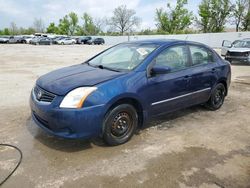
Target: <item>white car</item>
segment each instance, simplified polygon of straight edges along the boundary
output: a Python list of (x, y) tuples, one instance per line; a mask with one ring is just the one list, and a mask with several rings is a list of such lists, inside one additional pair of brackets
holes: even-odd
[(25, 43), (29, 44), (30, 42), (34, 37), (33, 36), (29, 36), (24, 38)]
[(63, 44), (76, 44), (76, 40), (71, 38), (63, 38), (59, 40), (58, 39), (57, 44), (65, 45)]
[(0, 43), (9, 43), (9, 37), (0, 37)]
[(250, 39), (244, 39), (242, 40), (237, 40), (232, 43), (229, 41), (224, 40), (222, 44), (221, 55), (222, 56), (224, 56), (226, 60), (227, 60), (230, 62), (234, 61), (243, 62), (249, 64), (250, 64)]

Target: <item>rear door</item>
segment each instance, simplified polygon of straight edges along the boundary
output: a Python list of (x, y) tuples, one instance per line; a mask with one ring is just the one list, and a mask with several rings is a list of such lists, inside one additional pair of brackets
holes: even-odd
[(190, 79), (188, 85), (188, 92), (192, 94), (189, 99), (192, 104), (198, 104), (204, 102), (205, 102), (209, 99), (211, 90), (214, 84), (217, 80), (218, 65), (217, 64), (215, 60), (214, 52), (213, 52), (209, 49), (202, 46), (196, 45), (189, 45), (190, 52), (192, 63), (190, 69)]

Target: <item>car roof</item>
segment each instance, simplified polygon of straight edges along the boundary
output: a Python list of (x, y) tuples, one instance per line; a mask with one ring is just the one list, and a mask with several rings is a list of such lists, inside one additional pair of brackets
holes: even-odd
[(205, 47), (209, 47), (207, 45), (197, 42), (183, 40), (173, 39), (149, 39), (147, 40), (139, 40), (127, 42), (125, 43), (131, 44), (135, 43), (136, 44), (154, 44), (162, 46), (165, 45), (170, 45), (172, 44), (183, 43), (197, 45), (201, 45)]

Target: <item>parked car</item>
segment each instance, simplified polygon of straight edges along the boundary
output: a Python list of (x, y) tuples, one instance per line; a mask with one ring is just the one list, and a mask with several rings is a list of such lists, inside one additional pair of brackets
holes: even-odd
[(0, 37), (0, 43), (9, 43), (9, 37)]
[(57, 44), (62, 44), (60, 45), (69, 44), (75, 44), (76, 42), (76, 40), (68, 37), (67, 38), (63, 38), (57, 41)]
[(222, 44), (222, 48), (221, 55), (225, 57), (225, 59), (229, 61), (229, 62), (236, 61), (243, 62), (249, 64), (250, 64), (250, 39), (244, 39), (242, 40), (237, 40), (232, 43), (230, 41), (224, 40)]
[(33, 37), (30, 41), (30, 44), (39, 45), (39, 41), (41, 37), (35, 36), (37, 37)]
[(110, 145), (116, 145), (125, 143), (132, 137), (136, 129), (142, 126), (153, 117), (195, 105), (202, 104), (212, 110), (217, 110), (223, 105), (224, 99), (227, 95), (230, 84), (231, 72), (230, 64), (224, 60), (212, 49), (202, 44), (194, 42), (175, 40), (147, 40), (124, 43), (114, 46), (91, 58), (84, 63), (56, 70), (42, 76), (36, 81), (36, 85), (32, 90), (30, 100), (30, 105), (33, 119), (37, 125), (50, 134), (66, 138), (91, 138), (97, 136), (102, 136), (105, 142)]
[(64, 36), (57, 36), (53, 38), (52, 37), (52, 42), (53, 44), (57, 44), (58, 41), (64, 39), (62, 38), (67, 38)]
[(103, 38), (96, 38), (93, 40), (93, 44), (97, 44), (100, 45), (105, 44), (105, 42)]
[(79, 44), (87, 44), (88, 42), (89, 41), (93, 38), (91, 37), (80, 37), (76, 39), (76, 43)]
[(39, 40), (38, 44), (41, 45), (52, 45), (52, 39), (51, 39), (48, 37), (41, 37)]
[(30, 42), (31, 39), (32, 41), (33, 36), (27, 36), (23, 37), (23, 39), (22, 43), (24, 43), (29, 44)]
[(22, 36), (10, 36), (9, 39), (9, 43), (21, 43), (22, 39)]

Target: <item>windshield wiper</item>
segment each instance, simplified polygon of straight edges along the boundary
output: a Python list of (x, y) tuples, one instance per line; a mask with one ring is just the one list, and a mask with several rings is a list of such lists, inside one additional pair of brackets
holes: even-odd
[(118, 72), (122, 72), (120, 71), (119, 70), (108, 67), (101, 65), (99, 65), (95, 66), (101, 69), (104, 69), (113, 71)]

